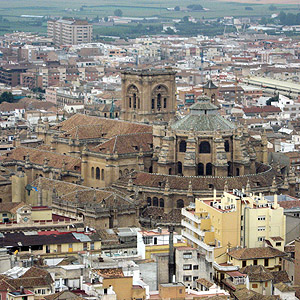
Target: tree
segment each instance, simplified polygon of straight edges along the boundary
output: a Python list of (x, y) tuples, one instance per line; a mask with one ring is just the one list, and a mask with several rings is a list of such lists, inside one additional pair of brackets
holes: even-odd
[(280, 23), (284, 25), (286, 24), (286, 13), (282, 11), (281, 11), (278, 17), (279, 17)]
[(187, 23), (188, 21), (189, 23), (189, 16), (184, 16), (183, 18), (183, 22)]
[(202, 11), (203, 9), (202, 5), (198, 4), (193, 4), (189, 5), (186, 7), (193, 11)]
[(13, 96), (11, 92), (3, 92), (0, 97), (0, 101), (1, 103), (5, 101), (6, 102), (12, 103), (14, 100)]
[(175, 6), (174, 10), (176, 11), (180, 11), (180, 7), (179, 6)]
[(108, 21), (108, 17), (106, 17), (108, 16), (104, 17), (104, 21), (107, 22)]
[(269, 6), (269, 10), (272, 11), (276, 11), (277, 9), (277, 7), (276, 6), (272, 4), (272, 5)]
[(123, 13), (121, 9), (117, 9), (114, 11), (114, 15), (120, 17), (122, 17)]

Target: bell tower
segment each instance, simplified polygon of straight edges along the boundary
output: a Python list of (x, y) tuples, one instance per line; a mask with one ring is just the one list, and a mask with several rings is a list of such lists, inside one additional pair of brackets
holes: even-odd
[(167, 122), (174, 117), (176, 110), (176, 99), (175, 92), (176, 94), (175, 79), (176, 71), (172, 70), (172, 68), (168, 68), (164, 69), (137, 70), (129, 69), (121, 71), (122, 85), (122, 110), (121, 119), (131, 121), (150, 123), (157, 121), (165, 121)]

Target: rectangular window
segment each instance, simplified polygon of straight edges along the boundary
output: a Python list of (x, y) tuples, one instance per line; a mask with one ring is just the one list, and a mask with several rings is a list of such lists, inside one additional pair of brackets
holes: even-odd
[(267, 258), (265, 259), (264, 260), (264, 266), (267, 267), (269, 266), (269, 259)]
[(94, 242), (91, 242), (90, 246), (91, 250), (92, 250), (96, 249), (94, 247)]
[(244, 261), (243, 259), (242, 263), (242, 267), (246, 267), (246, 263), (247, 264), (245, 259)]
[(276, 242), (276, 246), (281, 246), (281, 242)]
[(183, 276), (183, 281), (191, 281), (192, 280), (192, 276)]
[(268, 287), (268, 282), (265, 282), (265, 287)]
[(152, 103), (151, 108), (154, 109), (155, 107), (155, 99), (152, 99)]
[(258, 237), (258, 241), (261, 242), (263, 242), (265, 239), (265, 237)]
[(253, 261), (253, 265), (257, 265), (257, 263), (258, 263), (256, 259), (254, 260)]
[(190, 264), (185, 264), (187, 265), (183, 265), (183, 270), (192, 270), (192, 265)]
[(258, 229), (258, 231), (265, 231), (266, 227), (265, 229), (265, 226), (259, 226)]
[(83, 250), (86, 251), (87, 251), (87, 243), (85, 243), (87, 242), (83, 243)]
[(258, 284), (252, 284), (252, 288), (258, 288)]
[(188, 253), (184, 253), (183, 256), (184, 259), (188, 259), (192, 258), (192, 253), (190, 252), (186, 252)]
[(198, 270), (199, 268), (199, 266), (198, 265), (194, 265), (193, 268), (193, 270)]
[(258, 216), (258, 221), (263, 221), (267, 218), (265, 216)]

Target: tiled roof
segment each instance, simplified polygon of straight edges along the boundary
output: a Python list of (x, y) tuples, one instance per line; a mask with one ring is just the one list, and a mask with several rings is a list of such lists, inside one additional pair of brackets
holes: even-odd
[(214, 285), (213, 283), (209, 281), (204, 278), (200, 278), (196, 280), (196, 281), (205, 287), (209, 289), (210, 287)]
[(269, 281), (273, 279), (273, 277), (270, 271), (265, 268), (264, 266), (260, 265), (250, 265), (252, 266), (247, 266), (241, 269), (240, 272), (248, 275), (250, 283), (252, 281), (256, 281), (260, 282)]
[(97, 273), (99, 275), (104, 278), (117, 278), (124, 277), (124, 272), (123, 274), (122, 268), (106, 268), (104, 269), (93, 269), (93, 272)]
[(135, 134), (118, 135), (110, 140), (91, 149), (90, 150), (94, 152), (107, 153), (117, 153), (119, 154), (138, 153), (141, 151), (152, 151), (153, 137), (152, 133), (133, 133)]
[[(52, 129), (58, 129), (61, 131), (67, 132), (73, 139), (77, 138), (77, 134), (79, 139), (84, 139), (99, 138), (99, 136), (108, 139), (120, 134), (125, 134), (143, 132), (148, 132), (152, 131), (152, 126), (148, 125), (129, 122), (118, 120), (97, 117), (80, 114), (76, 114), (61, 123)], [(78, 131), (76, 127), (79, 127)]]
[(273, 286), (276, 288), (282, 292), (282, 293), (291, 292), (295, 292), (295, 289), (293, 287), (289, 286), (286, 284), (282, 282), (278, 283), (277, 283)]
[(283, 271), (274, 271), (270, 273), (272, 274), (274, 278), (273, 280), (273, 284), (282, 282), (285, 283), (289, 283), (291, 282), (287, 273), (288, 272), (281, 270)]
[(264, 258), (268, 258), (281, 257), (286, 255), (285, 253), (275, 248), (269, 247), (259, 247), (257, 248), (244, 248), (236, 250), (230, 251), (228, 254), (232, 257), (238, 259), (251, 259)]
[(21, 146), (9, 152), (7, 157), (3, 156), (0, 159), (2, 162), (21, 161), (25, 162), (27, 154), (29, 156), (29, 160), (31, 163), (43, 166), (45, 157), (48, 161), (48, 166), (53, 168), (62, 169), (65, 162), (65, 169), (75, 172), (75, 166), (76, 168), (76, 172), (80, 173), (81, 162), (81, 158), (61, 154), (54, 152), (47, 151), (34, 148), (25, 147), (21, 147)]
[(283, 201), (280, 201), (278, 202), (279, 206), (285, 209), (287, 209), (300, 208), (300, 200), (287, 200)]
[(236, 300), (273, 300), (277, 299), (279, 300), (281, 298), (278, 296), (267, 296), (263, 295), (251, 290), (246, 289), (248, 288), (242, 288), (244, 289), (240, 289), (234, 292), (233, 293), (235, 297)]
[(281, 112), (281, 109), (279, 107), (271, 106), (266, 106), (260, 107), (255, 106), (251, 107), (244, 107), (243, 110), (245, 114), (258, 113), (258, 114), (263, 113), (270, 113)]
[(17, 209), (25, 205), (25, 203), (23, 202), (17, 203), (9, 202), (7, 203), (0, 203), (0, 212), (12, 212), (10, 213), (15, 214)]
[[(226, 180), (229, 190), (244, 187), (242, 186), (246, 187), (248, 180), (252, 189), (258, 186), (257, 183), (261, 187), (269, 187), (272, 181), (275, 174), (275, 172), (271, 167), (268, 171), (268, 166), (262, 165), (257, 164), (257, 168), (260, 174), (255, 174), (247, 176), (225, 177), (201, 176), (197, 176), (191, 177), (183, 176), (167, 175), (151, 173), (141, 172), (133, 172), (132, 175), (133, 184), (139, 186), (144, 186), (156, 188), (161, 188), (165, 183), (167, 179), (169, 183), (170, 189), (188, 190), (190, 180), (191, 182), (193, 191), (202, 190), (208, 189), (210, 184), (211, 185), (218, 190), (223, 190)], [(118, 181), (117, 184), (127, 184), (130, 177), (124, 177)]]

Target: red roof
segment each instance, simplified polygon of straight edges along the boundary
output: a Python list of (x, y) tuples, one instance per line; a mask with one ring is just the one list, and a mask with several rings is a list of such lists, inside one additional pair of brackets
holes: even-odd
[(256, 114), (263, 113), (270, 113), (281, 112), (281, 109), (278, 107), (273, 106), (269, 105), (267, 106), (257, 107), (255, 106), (251, 107), (247, 107), (243, 108), (244, 113), (258, 113)]

